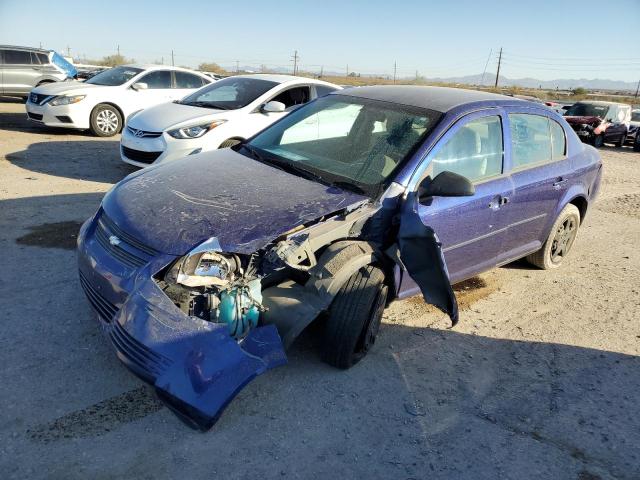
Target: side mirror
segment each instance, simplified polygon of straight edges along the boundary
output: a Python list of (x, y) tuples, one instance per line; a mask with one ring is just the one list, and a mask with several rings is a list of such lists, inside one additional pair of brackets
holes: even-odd
[(267, 103), (261, 108), (261, 112), (268, 113), (275, 113), (284, 112), (286, 107), (284, 103), (276, 101), (271, 101)]
[(471, 196), (475, 194), (475, 189), (473, 184), (464, 176), (448, 171), (443, 171), (431, 180), (428, 176), (422, 181), (418, 188), (418, 197), (421, 202), (431, 197), (437, 196), (446, 197), (452, 197)]
[(148, 84), (143, 82), (137, 82), (132, 85), (132, 89), (136, 90), (136, 91), (148, 89)]

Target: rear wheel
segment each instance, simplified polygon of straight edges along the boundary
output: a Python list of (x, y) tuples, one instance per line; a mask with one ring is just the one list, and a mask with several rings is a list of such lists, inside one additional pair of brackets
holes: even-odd
[(526, 257), (528, 262), (542, 269), (550, 269), (559, 267), (562, 262), (566, 257), (571, 249), (575, 240), (580, 223), (580, 213), (577, 207), (572, 204), (568, 204), (563, 209), (556, 220), (547, 239), (540, 250)]
[(346, 369), (358, 363), (368, 352), (374, 344), (380, 325), (387, 298), (388, 288), (384, 283), (384, 273), (380, 268), (370, 265), (362, 268), (348, 279), (336, 296), (329, 310), (329, 315), (325, 327), (322, 357), (325, 362), (338, 368)]
[(100, 137), (109, 137), (118, 133), (122, 126), (122, 117), (119, 111), (113, 105), (105, 104), (100, 104), (93, 109), (90, 118), (90, 130), (96, 135)]

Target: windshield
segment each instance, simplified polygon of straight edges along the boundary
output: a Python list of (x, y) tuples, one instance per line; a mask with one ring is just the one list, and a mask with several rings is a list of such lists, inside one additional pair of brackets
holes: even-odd
[(207, 86), (182, 99), (179, 103), (183, 104), (228, 110), (238, 109), (246, 106), (265, 93), (272, 88), (278, 85), (278, 83), (261, 79), (233, 77), (229, 77), (218, 81)]
[(51, 60), (52, 63), (64, 71), (70, 77), (74, 77), (77, 75), (77, 71), (75, 67), (65, 59), (61, 55), (54, 51)]
[(253, 151), (255, 158), (274, 163), (285, 169), (305, 173), (320, 181), (361, 192), (373, 197), (380, 193), (406, 158), (410, 156), (440, 117), (440, 113), (391, 103), (333, 94), (321, 98), (300, 108), (265, 130), (238, 151)]
[(577, 103), (573, 105), (566, 111), (565, 116), (594, 116), (599, 117), (604, 119), (609, 109), (609, 107), (605, 105), (598, 105), (586, 103)]
[(636, 122), (640, 122), (640, 111), (632, 111), (631, 120), (632, 121)]
[(85, 83), (98, 85), (113, 86), (118, 86), (125, 83), (143, 71), (143, 69), (125, 66), (118, 66), (99, 73), (87, 80)]

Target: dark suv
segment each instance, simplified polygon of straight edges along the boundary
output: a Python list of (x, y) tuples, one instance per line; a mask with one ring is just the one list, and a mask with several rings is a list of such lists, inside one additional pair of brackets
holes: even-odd
[(631, 106), (626, 104), (597, 101), (582, 101), (576, 103), (569, 108), (564, 116), (566, 120), (576, 132), (583, 142), (591, 144), (597, 148), (601, 147), (605, 143), (613, 143), (619, 147), (624, 146), (631, 118)]
[(0, 95), (27, 97), (29, 93), (34, 87), (47, 83), (63, 81), (69, 78), (74, 78), (77, 74), (76, 68), (58, 53), (54, 51), (25, 47), (8, 46), (0, 45)]

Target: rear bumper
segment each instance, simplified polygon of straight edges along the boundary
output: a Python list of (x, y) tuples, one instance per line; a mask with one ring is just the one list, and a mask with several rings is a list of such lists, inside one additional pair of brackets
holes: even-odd
[(83, 225), (78, 238), (78, 266), (82, 286), (114, 348), (118, 357), (134, 374), (155, 387), (161, 399), (183, 420), (191, 426), (206, 430), (215, 423), (226, 406), (244, 386), (256, 376), (269, 369), (287, 363), (280, 339), (274, 326), (259, 327), (253, 330), (240, 343), (229, 336), (226, 326), (187, 316), (172, 303), (153, 278), (153, 274), (175, 260), (173, 256), (161, 255), (135, 270), (122, 265), (108, 254), (94, 238), (95, 222), (94, 218)]

